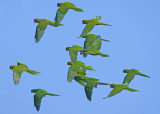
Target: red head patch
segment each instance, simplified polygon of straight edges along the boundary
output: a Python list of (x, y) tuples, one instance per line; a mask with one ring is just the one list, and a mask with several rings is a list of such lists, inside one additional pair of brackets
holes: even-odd
[(59, 5), (61, 4), (57, 3), (57, 7), (61, 6)]
[(11, 64), (10, 69), (13, 69)]
[(34, 19), (34, 22), (37, 22), (37, 19)]
[(110, 88), (113, 88), (112, 84), (110, 84)]

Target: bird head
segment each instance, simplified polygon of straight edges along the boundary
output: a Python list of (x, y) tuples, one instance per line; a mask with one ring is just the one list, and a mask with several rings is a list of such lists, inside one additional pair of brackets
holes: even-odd
[(33, 93), (35, 93), (39, 90), (37, 89), (32, 89), (31, 92)]
[(57, 3), (57, 7), (61, 7), (62, 3)]
[(88, 22), (88, 20), (82, 20), (82, 24), (87, 24)]
[(67, 65), (72, 65), (72, 61), (68, 62), (67, 61)]
[(35, 17), (34, 22), (37, 23), (38, 21), (37, 17), (36, 19)]
[(66, 51), (69, 51), (69, 48), (71, 47), (66, 47)]
[(115, 87), (114, 84), (110, 84), (110, 88), (114, 88)]
[(11, 64), (10, 69), (13, 69), (13, 65), (12, 66)]
[(128, 73), (129, 70), (128, 69), (124, 69), (123, 72), (124, 73)]

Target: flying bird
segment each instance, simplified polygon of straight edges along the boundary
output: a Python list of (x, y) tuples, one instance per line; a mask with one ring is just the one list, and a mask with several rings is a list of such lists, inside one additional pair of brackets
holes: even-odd
[(133, 79), (136, 75), (137, 75), (145, 77), (150, 78), (150, 77), (146, 75), (139, 72), (139, 70), (135, 69), (125, 69), (124, 68), (123, 73), (127, 73), (127, 74), (124, 79), (123, 84), (125, 85), (129, 85), (129, 84)]
[(55, 25), (55, 23), (47, 19), (39, 19), (38, 18), (34, 19), (34, 22), (39, 24), (37, 26), (36, 28), (35, 39), (35, 43), (38, 43), (42, 37), (44, 33), (44, 32), (48, 25), (50, 25), (54, 27), (60, 26), (64, 24), (60, 24), (60, 23), (57, 25)]
[(78, 52), (83, 50), (83, 48), (82, 47), (77, 45), (73, 45), (72, 47), (68, 47), (67, 46), (66, 51), (69, 51), (70, 56), (71, 60), (73, 63), (74, 64), (76, 64)]
[(87, 53), (94, 55), (99, 55), (103, 57), (107, 57), (109, 56), (98, 51), (101, 49), (102, 41), (105, 41), (110, 42), (107, 40), (103, 39), (102, 40), (100, 35), (91, 34), (89, 34), (85, 36), (82, 38), (86, 38), (85, 42), (84, 43), (84, 49), (85, 50), (81, 51), (81, 55), (82, 53), (85, 58), (87, 55)]
[(61, 22), (65, 15), (68, 11), (70, 9), (72, 9), (78, 12), (82, 12), (84, 11), (80, 8), (77, 8), (73, 3), (67, 2), (63, 2), (65, 3), (59, 3), (58, 2), (57, 7), (61, 7), (57, 10), (56, 15), (55, 20), (54, 20), (56, 25), (57, 25)]
[(40, 110), (41, 100), (44, 96), (45, 98), (45, 95), (56, 96), (60, 96), (56, 94), (49, 93), (46, 91), (42, 89), (32, 89), (31, 92), (34, 93), (35, 93), (34, 98), (34, 106), (35, 106), (37, 111), (39, 111)]
[(110, 84), (110, 87), (114, 89), (109, 93), (109, 95), (107, 97), (103, 98), (103, 99), (111, 97), (119, 93), (123, 90), (127, 90), (131, 92), (136, 92), (139, 90), (133, 89), (131, 88), (126, 85), (122, 84)]
[(14, 84), (17, 85), (18, 85), (21, 77), (21, 74), (25, 71), (33, 75), (37, 75), (41, 72), (38, 72), (34, 70), (31, 70), (27, 67), (28, 66), (20, 62), (17, 62), (17, 65), (12, 65), (11, 64), (10, 69), (13, 70), (13, 76)]
[(98, 17), (88, 20), (83, 20), (82, 23), (85, 24), (86, 24), (86, 25), (81, 34), (80, 37), (84, 37), (85, 36), (93, 29), (95, 25), (100, 25), (111, 26), (113, 26), (105, 23), (102, 23), (98, 21), (101, 20), (101, 16), (96, 16)]
[(83, 62), (79, 61), (77, 61), (76, 64), (71, 63), (73, 62), (69, 62), (66, 64), (71, 65), (68, 70), (67, 79), (68, 82), (71, 82), (74, 78), (80, 69), (80, 68), (84, 68), (86, 70), (92, 70), (94, 69), (90, 66), (86, 66)]

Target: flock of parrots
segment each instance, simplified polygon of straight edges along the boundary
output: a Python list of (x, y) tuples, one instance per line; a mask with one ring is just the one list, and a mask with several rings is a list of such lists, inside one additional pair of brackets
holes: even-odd
[[(94, 87), (96, 88), (98, 84), (99, 85), (110, 85), (110, 87), (114, 89), (111, 91), (107, 97), (103, 97), (105, 98), (111, 97), (119, 93), (123, 90), (127, 90), (133, 92), (139, 91), (138, 90), (128, 87), (130, 82), (132, 81), (135, 76), (136, 75), (137, 75), (150, 78), (150, 77), (146, 75), (139, 72), (139, 70), (133, 69), (125, 69), (124, 68), (123, 73), (127, 73), (127, 74), (124, 79), (122, 84), (111, 84), (100, 82), (99, 83), (99, 79), (92, 78), (86, 76), (86, 70), (90, 70), (94, 71), (92, 67), (91, 66), (87, 66), (82, 62), (77, 60), (78, 51), (79, 52), (84, 56), (82, 57), (86, 57), (88, 54), (93, 55), (99, 55), (103, 57), (107, 57), (109, 56), (98, 51), (101, 49), (101, 45), (102, 41), (110, 42), (108, 40), (102, 39), (100, 35), (91, 34), (87, 34), (94, 28), (95, 25), (100, 25), (113, 26), (108, 24), (106, 24), (98, 21), (101, 19), (101, 15), (97, 17), (89, 20), (83, 20), (82, 23), (86, 25), (82, 32), (80, 36), (81, 37), (86, 39), (84, 43), (84, 48), (80, 47), (82, 46), (75, 45), (66, 48), (66, 51), (69, 51), (69, 53), (71, 61), (66, 64), (70, 65), (70, 66), (68, 70), (67, 79), (68, 82), (72, 82), (72, 80), (74, 80), (84, 87), (87, 99), (91, 101), (92, 92)], [(36, 30), (35, 37), (35, 42), (38, 43), (42, 37), (47, 26), (50, 25), (56, 27), (64, 25), (60, 23), (69, 9), (72, 9), (78, 12), (83, 12), (82, 8), (77, 8), (73, 3), (67, 2), (63, 2), (65, 3), (59, 3), (58, 2), (57, 7), (61, 7), (57, 10), (56, 16), (54, 22), (51, 21), (46, 19), (34, 19), (34, 22), (38, 23)], [(38, 72), (34, 70), (29, 69), (26, 65), (20, 62), (17, 62), (17, 65), (11, 65), (10, 67), (13, 71), (13, 77), (14, 83), (16, 86), (19, 82), (21, 77), (21, 74), (25, 71), (33, 75), (37, 75), (41, 72)], [(55, 96), (59, 96), (60, 95), (54, 94), (48, 93), (48, 92), (42, 89), (32, 89), (31, 92), (35, 93), (34, 98), (34, 105), (39, 112), (40, 108), (41, 100), (45, 95)]]

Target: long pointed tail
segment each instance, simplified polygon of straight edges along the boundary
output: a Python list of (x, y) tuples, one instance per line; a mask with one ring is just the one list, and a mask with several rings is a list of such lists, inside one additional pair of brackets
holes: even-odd
[(28, 69), (27, 72), (31, 74), (36, 75), (40, 74), (40, 72), (36, 72), (38, 71)]

